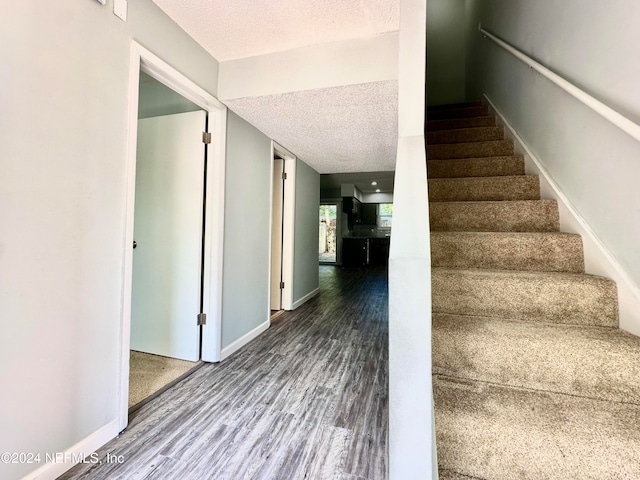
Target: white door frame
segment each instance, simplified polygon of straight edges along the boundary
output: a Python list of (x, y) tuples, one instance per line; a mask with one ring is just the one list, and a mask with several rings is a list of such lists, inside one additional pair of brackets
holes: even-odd
[[(342, 261), (342, 203), (343, 201), (341, 197), (336, 198), (320, 199), (320, 205), (332, 204), (336, 205), (336, 259), (335, 265), (341, 265)], [(332, 262), (327, 265), (334, 265)]]
[(208, 147), (208, 165), (206, 183), (207, 188), (204, 248), (204, 261), (203, 310), (207, 315), (207, 323), (202, 330), (202, 360), (211, 362), (220, 361), (221, 340), (222, 288), (222, 266), (223, 260), (226, 130), (227, 108), (214, 97), (144, 47), (133, 40), (131, 50), (129, 80), (128, 142), (126, 157), (126, 194), (125, 233), (123, 241), (123, 283), (120, 334), (120, 386), (118, 410), (119, 429), (123, 431), (128, 422), (129, 370), (133, 256), (133, 242), (137, 137), (140, 69), (208, 112), (209, 130), (212, 134), (212, 143)]
[[(296, 156), (277, 143), (272, 140), (272, 159), (277, 155), (284, 159), (284, 168), (286, 175), (284, 187), (283, 224), (282, 269), (282, 279), (284, 283), (284, 287), (282, 291), (282, 310), (293, 310), (293, 279), (294, 257), (295, 198), (296, 164)], [(273, 169), (274, 163), (272, 160), (271, 165), (271, 178), (273, 178)], [(271, 281), (271, 268), (269, 268), (269, 286)], [(271, 190), (271, 197), (273, 200), (273, 184)], [(273, 203), (271, 206), (271, 212), (273, 212)], [(271, 305), (269, 305), (269, 315), (270, 313)]]

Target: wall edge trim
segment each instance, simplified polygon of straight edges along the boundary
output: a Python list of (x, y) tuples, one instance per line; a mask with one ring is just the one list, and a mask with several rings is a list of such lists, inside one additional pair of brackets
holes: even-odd
[(296, 309), (314, 297), (320, 292), (320, 288), (318, 287), (299, 299), (295, 301), (292, 305), (292, 310)]
[(267, 320), (250, 331), (227, 346), (221, 349), (221, 360), (224, 360), (247, 344), (269, 328), (270, 326), (270, 320)]
[[(79, 456), (84, 455), (87, 457), (111, 440), (119, 435), (118, 419), (115, 419), (89, 435), (64, 451), (63, 454), (65, 459), (74, 455)], [(66, 472), (80, 462), (65, 462), (63, 463), (46, 463), (34, 471), (22, 477), (22, 480), (54, 480)]]
[(486, 93), (482, 95), (497, 118), (498, 124), (505, 127), (505, 137), (514, 141), (516, 150), (524, 153), (527, 174), (531, 173), (539, 175), (541, 184), (541, 193), (546, 193), (548, 197), (557, 201), (560, 212), (560, 222), (562, 231), (579, 234), (582, 238), (584, 250), (585, 269), (587, 274), (608, 277), (616, 283), (618, 288), (619, 328), (640, 337), (640, 289), (631, 278), (568, 198), (532, 149), (509, 122)]

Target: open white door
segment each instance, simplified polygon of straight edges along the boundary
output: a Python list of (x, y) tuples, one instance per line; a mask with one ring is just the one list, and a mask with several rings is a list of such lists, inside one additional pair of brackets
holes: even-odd
[(280, 159), (274, 159), (273, 178), (272, 211), (271, 264), (270, 295), (270, 305), (271, 310), (282, 310), (282, 290), (281, 286), (282, 276), (283, 234), (283, 209), (284, 187), (283, 172), (284, 174), (284, 160)]
[(193, 361), (198, 361), (200, 354), (200, 328), (197, 324), (197, 316), (200, 311), (201, 294), (205, 148), (201, 137), (206, 125), (206, 111), (192, 112), (142, 119), (138, 125), (134, 227), (135, 248), (133, 258), (131, 330), (131, 349), (149, 353)]

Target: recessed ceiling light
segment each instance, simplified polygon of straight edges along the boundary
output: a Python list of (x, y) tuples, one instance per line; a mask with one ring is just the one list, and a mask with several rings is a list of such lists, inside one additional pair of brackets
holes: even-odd
[(380, 189), (376, 189), (376, 193), (380, 193), (381, 190)]
[(376, 181), (372, 181), (371, 184), (372, 186), (376, 186), (377, 184), (377, 182)]

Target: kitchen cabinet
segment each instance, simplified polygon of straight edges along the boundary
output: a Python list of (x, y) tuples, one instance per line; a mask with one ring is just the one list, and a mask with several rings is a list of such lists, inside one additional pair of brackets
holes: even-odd
[(343, 197), (343, 213), (348, 214), (359, 215), (361, 210), (361, 202), (357, 199), (353, 197)]
[(346, 268), (353, 268), (366, 267), (368, 264), (369, 243), (367, 238), (356, 238), (349, 237), (343, 238), (342, 249), (342, 266)]
[(377, 225), (377, 216), (378, 204), (362, 204), (361, 207), (362, 211), (361, 220), (363, 225), (370, 225), (374, 226)]
[(359, 224), (362, 223), (361, 218), (362, 206), (361, 202), (357, 199), (353, 197), (343, 197), (343, 213), (347, 214), (347, 219), (349, 227), (351, 227), (355, 224)]
[(369, 238), (369, 264), (372, 266), (385, 266), (388, 264), (390, 241), (389, 236), (384, 238)]
[(385, 266), (388, 264), (390, 237), (373, 237), (369, 238), (347, 237), (343, 238), (342, 251), (342, 266), (346, 268), (359, 268), (371, 266)]

